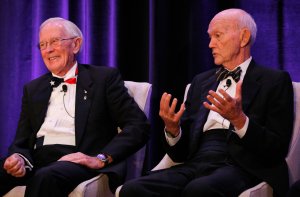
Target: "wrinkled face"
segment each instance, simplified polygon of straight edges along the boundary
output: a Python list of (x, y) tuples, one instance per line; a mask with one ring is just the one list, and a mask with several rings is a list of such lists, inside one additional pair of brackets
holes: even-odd
[[(64, 76), (68, 71), (75, 63), (75, 55), (78, 51), (75, 43), (77, 38), (66, 40), (60, 40), (65, 39), (72, 38), (72, 36), (69, 36), (62, 25), (57, 23), (49, 23), (41, 29), (40, 34), (40, 45), (46, 45), (46, 49), (41, 49), (41, 54), (44, 62), (49, 71), (59, 76)], [(59, 39), (58, 44), (56, 43)]]
[(231, 18), (219, 17), (215, 17), (209, 24), (208, 32), (210, 39), (209, 48), (213, 49), (212, 50), (212, 54), (214, 59), (214, 63), (217, 65), (222, 65), (227, 68), (231, 69), (235, 67), (237, 62), (239, 62), (239, 58), (241, 54), (240, 47), (241, 46), (240, 39), (240, 31), (237, 26), (237, 21)]

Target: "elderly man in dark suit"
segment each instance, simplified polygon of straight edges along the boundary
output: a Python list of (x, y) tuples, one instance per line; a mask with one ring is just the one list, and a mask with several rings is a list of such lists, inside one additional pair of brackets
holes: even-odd
[[(10, 155), (1, 161), (0, 180), (0, 195), (4, 194), (16, 185), (26, 184), (25, 196), (36, 197), (47, 196), (51, 197), (66, 196), (81, 182), (93, 177), (102, 172), (114, 177), (111, 181), (113, 187), (121, 183), (124, 178), (124, 160), (145, 144), (149, 136), (149, 124), (146, 117), (135, 102), (129, 95), (118, 71), (112, 68), (80, 64), (76, 61), (76, 57), (81, 47), (83, 38), (80, 30), (73, 22), (60, 18), (52, 18), (45, 21), (40, 27), (39, 48), (45, 64), (50, 72), (32, 81), (25, 85), (22, 102), (22, 108), (16, 136), (9, 150)], [(119, 135), (117, 126), (123, 131)]]
[(174, 111), (178, 100), (167, 93), (162, 94), (160, 106), (160, 115), (165, 124), (165, 131), (167, 152), (174, 161), (185, 163), (125, 183), (120, 192), (120, 196), (141, 196), (145, 197), (154, 196), (215, 197), (232, 197), (237, 196), (245, 190), (254, 186), (264, 180), (273, 187), (275, 195), (284, 196), (288, 188), (288, 172), (285, 158), (287, 153), (293, 126), (293, 92), (291, 79), (287, 72), (262, 67), (256, 64), (251, 55), (250, 49), (255, 40), (256, 34), (256, 24), (252, 17), (242, 9), (230, 9), (219, 12), (211, 21), (208, 28), (210, 40), (209, 45), (216, 65), (222, 65), (217, 70), (213, 69), (196, 76), (191, 84), (185, 104), (182, 104), (178, 112)]

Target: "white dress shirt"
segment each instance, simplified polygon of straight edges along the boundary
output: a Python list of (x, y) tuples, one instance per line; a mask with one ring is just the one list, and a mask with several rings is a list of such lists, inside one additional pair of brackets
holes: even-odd
[[(75, 120), (74, 122), (75, 114), (75, 108), (76, 88), (76, 84), (70, 84), (63, 82), (58, 87), (54, 88), (51, 94), (47, 111), (45, 119), (41, 127), (36, 136), (38, 138), (44, 136), (44, 140), (43, 145), (55, 144), (74, 145), (75, 147)], [(52, 75), (59, 78), (63, 78), (66, 80), (70, 78), (76, 77), (77, 61), (72, 68), (68, 71), (64, 77), (60, 77), (53, 74)], [(66, 92), (62, 91), (62, 86), (65, 85), (68, 87)]]

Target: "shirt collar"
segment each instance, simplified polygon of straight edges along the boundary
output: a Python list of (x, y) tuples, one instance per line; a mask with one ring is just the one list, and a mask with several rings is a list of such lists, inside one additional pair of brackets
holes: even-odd
[(53, 73), (52, 74), (54, 77), (63, 78), (66, 80), (71, 78), (76, 77), (77, 62), (77, 60), (75, 63), (71, 68), (65, 75), (66, 76), (60, 77), (62, 76), (58, 76)]
[(251, 55), (248, 59), (238, 66), (241, 68), (242, 72), (241, 73), (240, 80), (243, 80), (247, 70), (252, 59), (252, 57)]

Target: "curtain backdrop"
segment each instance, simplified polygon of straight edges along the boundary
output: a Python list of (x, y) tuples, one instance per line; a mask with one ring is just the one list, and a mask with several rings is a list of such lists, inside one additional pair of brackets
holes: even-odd
[(22, 89), (24, 84), (46, 72), (47, 72), (37, 48), (39, 26), (46, 18), (59, 16), (71, 20), (81, 28), (84, 36), (84, 46), (77, 60), (81, 63), (85, 63), (119, 68), (124, 80), (145, 81), (153, 83), (153, 90), (150, 119), (152, 125), (151, 130), (151, 139), (148, 143), (146, 161), (144, 166), (145, 170), (151, 169), (165, 154), (162, 146), (163, 132), (163, 125), (158, 115), (160, 97), (165, 90), (182, 101), (185, 85), (190, 82), (196, 74), (214, 67), (211, 52), (208, 47), (209, 39), (207, 33), (207, 28), (210, 20), (218, 12), (224, 9), (233, 7), (245, 9), (253, 16), (257, 23), (258, 29), (257, 40), (253, 47), (252, 54), (255, 60), (263, 65), (288, 71), (294, 81), (300, 81), (299, 57), (300, 57), (299, 39), (300, 29), (300, 0), (254, 0), (250, 1), (236, 0), (224, 1), (208, 0), (84, 0), (0, 0), (0, 22), (1, 26), (0, 35), (0, 111), (0, 157), (7, 155), (7, 149), (15, 134), (21, 106)]

